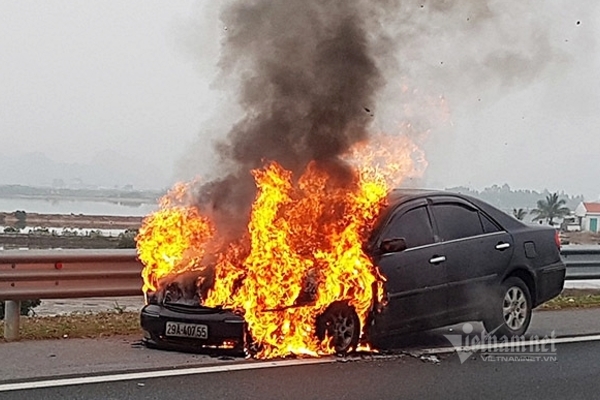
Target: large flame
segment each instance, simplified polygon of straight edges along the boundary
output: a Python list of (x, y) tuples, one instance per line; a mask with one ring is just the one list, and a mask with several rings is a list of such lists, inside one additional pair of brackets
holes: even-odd
[[(206, 249), (206, 245), (214, 234), (214, 226), (207, 217), (200, 215), (198, 209), (184, 204), (188, 195), (188, 186), (178, 183), (160, 202), (161, 209), (145, 218), (137, 238), (137, 245), (138, 257), (145, 266), (142, 273), (144, 283), (142, 292), (156, 291), (160, 279), (177, 273), (205, 268), (200, 263)], [(187, 254), (193, 255), (188, 259)]]
[[(318, 340), (315, 329), (315, 320), (331, 304), (338, 301), (346, 302), (354, 308), (364, 328), (375, 298), (382, 296), (383, 278), (362, 248), (385, 201), (391, 184), (397, 184), (407, 176), (424, 167), (424, 160), (418, 147), (405, 136), (392, 139), (383, 136), (378, 147), (366, 145), (356, 146), (345, 161), (354, 166), (353, 176), (341, 178), (314, 162), (309, 164), (301, 176), (295, 177), (276, 162), (267, 163), (263, 168), (252, 171), (258, 189), (251, 211), (246, 236), (219, 248), (212, 256), (214, 281), (202, 301), (206, 306), (220, 306), (240, 310), (243, 314), (261, 359), (295, 354), (314, 355), (333, 353), (329, 340)], [(207, 252), (218, 233), (210, 219), (194, 207), (181, 204), (186, 186), (177, 186), (168, 197), (179, 201), (164, 201), (160, 210), (145, 219), (137, 239), (139, 257), (143, 264), (144, 292), (159, 290), (162, 278), (187, 271), (207, 269)]]

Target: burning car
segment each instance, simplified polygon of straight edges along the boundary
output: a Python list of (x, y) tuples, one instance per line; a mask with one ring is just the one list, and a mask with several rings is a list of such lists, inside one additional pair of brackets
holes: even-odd
[[(216, 347), (249, 352), (264, 357), (297, 354), (345, 353), (387, 336), (424, 330), (465, 321), (482, 320), (487, 331), (509, 336), (524, 334), (529, 326), (533, 308), (558, 295), (563, 288), (565, 269), (559, 254), (560, 246), (556, 230), (550, 227), (528, 226), (482, 201), (456, 193), (416, 190), (394, 190), (387, 196), (368, 226), (368, 235), (348, 237), (361, 243), (346, 243), (335, 260), (339, 263), (350, 262), (347, 274), (330, 276), (323, 273), (322, 264), (331, 262), (319, 254), (314, 258), (294, 260), (291, 267), (302, 271), (295, 279), (297, 287), (290, 285), (286, 275), (253, 276), (269, 268), (268, 261), (289, 257), (289, 249), (273, 240), (266, 245), (274, 255), (255, 269), (233, 266), (231, 257), (219, 258), (220, 269), (207, 269), (200, 265), (195, 271), (180, 273), (169, 271), (167, 280), (147, 290), (147, 304), (140, 313), (146, 344), (158, 347), (190, 350)], [(259, 293), (261, 284), (279, 286), (283, 297), (265, 298)], [(254, 250), (250, 249), (236, 258), (248, 264)], [(307, 252), (315, 252), (311, 236), (304, 236)], [(222, 288), (225, 274), (228, 278), (224, 295), (215, 297), (214, 292)], [(270, 344), (276, 341), (287, 344), (271, 352)], [(336, 296), (323, 298), (322, 291), (330, 291), (333, 286)], [(367, 273), (361, 277), (358, 271), (365, 264)], [(285, 342), (288, 337), (297, 337), (300, 342)], [(344, 285), (356, 277), (358, 283)], [(353, 251), (359, 256), (347, 258)], [(187, 261), (186, 265), (203, 263)]]

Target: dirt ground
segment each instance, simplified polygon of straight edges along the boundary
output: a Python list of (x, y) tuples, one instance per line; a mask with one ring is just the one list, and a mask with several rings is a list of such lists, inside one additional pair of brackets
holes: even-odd
[[(136, 229), (140, 227), (143, 217), (133, 216), (121, 216), (70, 214), (48, 214), (26, 213), (26, 222), (27, 226), (53, 227), (76, 228), (107, 229)], [(15, 226), (18, 221), (14, 213), (0, 213), (0, 225)]]
[(584, 232), (561, 232), (560, 236), (562, 244), (570, 244), (593, 245), (600, 245), (600, 233)]

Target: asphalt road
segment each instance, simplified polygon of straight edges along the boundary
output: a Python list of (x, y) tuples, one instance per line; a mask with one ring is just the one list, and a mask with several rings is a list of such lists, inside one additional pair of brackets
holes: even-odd
[[(558, 344), (555, 359), (531, 361), (484, 361), (479, 354), (474, 354), (463, 363), (457, 354), (443, 354), (429, 360), (419, 358), (423, 349), (440, 346), (451, 347), (445, 335), (462, 334), (463, 324), (391, 343), (391, 355), (367, 356), (343, 363), (335, 359), (315, 360), (324, 364), (306, 364), (316, 361), (291, 361), (302, 365), (262, 369), (254, 368), (273, 364), (249, 360), (212, 357), (146, 349), (138, 343), (139, 338), (84, 339), (7, 343), (0, 343), (0, 399), (98, 399), (245, 398), (287, 398), (294, 399), (317, 398), (323, 400), (331, 398), (463, 398), (536, 398), (555, 399), (600, 398), (600, 341)], [(600, 309), (534, 312), (530, 334), (541, 337), (554, 335), (560, 337), (600, 333)], [(144, 370), (159, 371), (160, 378), (154, 372), (118, 382), (89, 383), (39, 389), (11, 390), (12, 383), (31, 386), (31, 382), (42, 381), (60, 384), (65, 377), (91, 377), (102, 382), (107, 375), (122, 377), (123, 371), (138, 372)], [(188, 370), (192, 372), (184, 376), (165, 376)], [(476, 323), (470, 336), (477, 336), (480, 328)]]
[(600, 397), (600, 341), (584, 343), (571, 343), (556, 346), (556, 361), (514, 362), (484, 361), (478, 356), (472, 356), (462, 364), (456, 354), (441, 357), (439, 363), (425, 361), (406, 355), (383, 359), (367, 359), (356, 361), (227, 372), (222, 372), (171, 377), (17, 391), (0, 393), (0, 399), (52, 400), (57, 399), (235, 399), (316, 399), (320, 400), (339, 399), (518, 399), (594, 399)]

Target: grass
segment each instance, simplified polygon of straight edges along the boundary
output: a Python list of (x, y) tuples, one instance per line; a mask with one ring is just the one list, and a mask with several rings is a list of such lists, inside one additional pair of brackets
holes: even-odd
[[(20, 322), (20, 340), (62, 339), (60, 338), (95, 338), (137, 334), (142, 336), (142, 331), (140, 327), (138, 312), (103, 312), (99, 313), (73, 313), (68, 315), (37, 317), (21, 317)], [(4, 322), (0, 320), (0, 328), (3, 332), (4, 326)]]
[[(34, 340), (72, 338), (97, 338), (127, 335), (137, 335), (142, 336), (142, 331), (140, 327), (138, 312), (124, 312), (116, 307), (115, 311), (96, 313), (73, 313), (68, 315), (39, 317), (21, 317), (20, 324), (20, 340)], [(546, 310), (578, 309), (600, 307), (600, 289), (565, 289), (559, 296), (542, 305), (537, 309)], [(0, 330), (4, 330), (4, 322), (0, 320)], [(0, 342), (5, 341), (1, 337)]]
[(600, 289), (565, 289), (559, 296), (545, 303), (537, 309), (544, 310), (552, 310), (588, 308), (600, 307)]

